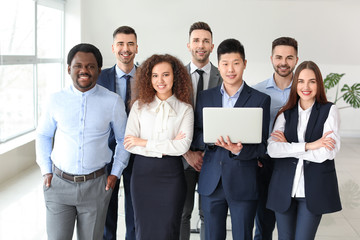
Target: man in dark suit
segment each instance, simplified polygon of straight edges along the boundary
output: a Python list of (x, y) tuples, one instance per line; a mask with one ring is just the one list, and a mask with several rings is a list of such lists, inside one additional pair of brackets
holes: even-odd
[[(218, 59), (218, 66), (220, 74), (223, 80), (223, 85), (201, 92), (198, 97), (195, 114), (195, 130), (192, 147), (200, 149), (205, 149), (205, 153), (199, 179), (199, 185), (198, 190), (201, 195), (202, 205), (205, 221), (205, 232), (207, 240), (221, 240), (226, 238), (226, 221), (228, 210), (230, 208), (233, 240), (251, 240), (257, 204), (258, 194), (257, 172), (258, 170), (257, 160), (266, 152), (266, 142), (268, 137), (270, 102), (270, 97), (248, 86), (243, 80), (243, 72), (246, 66), (245, 54), (243, 45), (237, 40), (233, 39), (227, 39), (222, 42), (217, 49)], [(252, 144), (232, 143), (229, 138), (220, 136), (215, 145), (205, 144), (203, 141), (203, 124), (202, 109), (205, 107), (259, 107), (263, 108), (262, 142), (258, 144)]]
[[(114, 31), (113, 36), (113, 41), (112, 50), (118, 62), (112, 67), (102, 71), (98, 79), (97, 84), (119, 94), (125, 103), (127, 115), (130, 112), (128, 107), (131, 97), (131, 86), (135, 76), (136, 68), (134, 61), (135, 56), (138, 51), (137, 36), (133, 28), (126, 26), (121, 26)], [(130, 181), (133, 163), (133, 158), (131, 155), (128, 165), (122, 173), (125, 196), (125, 212), (126, 234), (126, 239), (131, 240), (135, 240), (135, 234), (134, 215), (130, 191)], [(116, 239), (116, 235), (118, 214), (118, 196), (120, 180), (118, 180), (112, 195), (108, 210), (107, 215), (103, 239)], [(114, 151), (115, 141), (113, 134), (110, 134), (109, 141), (109, 147)], [(109, 164), (109, 168), (111, 169), (111, 164)]]
[[(210, 62), (209, 57), (213, 49), (214, 45), (212, 42), (212, 31), (208, 24), (203, 22), (196, 22), (191, 25), (189, 32), (189, 42), (187, 46), (192, 56), (191, 62), (186, 67), (191, 77), (194, 92), (193, 97), (194, 106), (197, 98), (197, 93), (205, 89), (216, 87), (222, 83), (218, 69)], [(199, 173), (202, 163), (203, 152), (196, 149), (190, 149), (184, 156), (183, 160), (185, 177), (187, 184), (187, 194), (182, 216), (180, 239), (183, 240), (190, 240), (190, 220), (194, 205), (194, 197), (196, 185), (198, 181)], [(201, 222), (200, 235), (200, 239), (204, 240), (204, 221), (200, 201), (199, 202), (199, 213)]]

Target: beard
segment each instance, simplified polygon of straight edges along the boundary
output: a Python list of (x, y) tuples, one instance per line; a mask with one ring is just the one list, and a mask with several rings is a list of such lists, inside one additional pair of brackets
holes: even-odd
[[(90, 88), (93, 84), (93, 80), (92, 82), (91, 79), (92, 76), (88, 74), (80, 74), (76, 80), (76, 83), (78, 87), (82, 89), (86, 89)], [(80, 82), (79, 80), (81, 76), (86, 76), (90, 79), (89, 80), (88, 82)]]
[[(133, 62), (133, 61), (135, 57), (135, 55), (131, 52), (122, 52), (118, 54), (118, 58), (120, 61), (121, 62), (124, 64), (134, 63)], [(126, 57), (126, 58), (121, 55), (124, 54), (124, 53), (129, 55), (129, 57)]]
[[(290, 68), (290, 66), (286, 65), (282, 65), (280, 66), (274, 66), (274, 69), (277, 74), (282, 77), (286, 77), (293, 73), (294, 68)], [(285, 72), (280, 70), (281, 67), (286, 67), (287, 71)]]

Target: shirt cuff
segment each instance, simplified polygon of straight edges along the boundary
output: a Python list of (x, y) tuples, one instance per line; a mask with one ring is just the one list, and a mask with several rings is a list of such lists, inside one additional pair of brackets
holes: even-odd
[(293, 151), (296, 153), (304, 153), (306, 152), (305, 145), (306, 143), (304, 142), (302, 143), (297, 143), (293, 144), (295, 143), (291, 144), (293, 145)]

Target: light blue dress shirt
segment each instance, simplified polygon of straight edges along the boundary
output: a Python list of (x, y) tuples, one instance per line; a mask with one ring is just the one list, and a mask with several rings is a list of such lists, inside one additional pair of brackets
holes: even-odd
[(278, 87), (277, 86), (274, 80), (273, 75), (272, 77), (253, 86), (253, 88), (270, 96), (271, 100), (270, 110), (269, 137), (272, 131), (275, 118), (277, 114), (281, 107), (283, 107), (287, 102), (291, 88), (292, 83), (291, 81), (290, 85), (283, 90)]
[[(97, 85), (84, 93), (79, 91), (72, 85), (59, 92), (51, 95), (37, 130), (36, 148), (37, 162), (40, 167), (42, 174), (52, 173), (52, 163), (61, 170), (70, 174), (81, 175), (90, 173), (102, 168), (111, 161), (112, 156), (112, 152), (108, 146), (108, 140), (111, 128), (113, 129), (117, 145), (115, 149), (114, 162), (111, 173), (119, 178), (123, 170), (128, 165), (129, 153), (123, 148), (123, 141), (127, 118), (124, 103), (118, 95), (99, 85)], [(54, 138), (54, 145), (52, 148), (52, 141)]]
[(221, 86), (220, 91), (222, 95), (222, 107), (225, 108), (233, 108), (241, 93), (244, 86), (244, 82), (243, 80), (242, 84), (235, 94), (233, 96), (229, 96), (227, 93), (224, 88), (224, 84), (222, 82)]
[(126, 94), (126, 88), (127, 88), (126, 84), (126, 80), (124, 77), (125, 75), (129, 75), (131, 76), (130, 81), (133, 81), (136, 70), (135, 65), (134, 66), (132, 70), (127, 74), (125, 73), (116, 65), (115, 69), (116, 71), (116, 93), (118, 93), (125, 102)]

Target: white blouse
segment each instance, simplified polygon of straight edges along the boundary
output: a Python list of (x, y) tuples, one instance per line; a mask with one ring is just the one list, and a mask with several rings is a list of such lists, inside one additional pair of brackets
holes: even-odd
[[(334, 132), (327, 136), (333, 138), (336, 142), (334, 150), (329, 150), (324, 147), (314, 150), (309, 150), (305, 151), (305, 141), (304, 141), (307, 125), (311, 112), (313, 106), (305, 110), (302, 109), (298, 102), (298, 111), (299, 115), (297, 131), (299, 143), (291, 142), (293, 143), (285, 142), (277, 142), (270, 136), (268, 140), (268, 146), (267, 150), (270, 157), (275, 158), (293, 157), (299, 159), (294, 178), (292, 192), (292, 197), (305, 197), (303, 164), (305, 160), (318, 163), (321, 163), (328, 159), (333, 160), (336, 154), (340, 149), (340, 141), (339, 130), (340, 120), (337, 107), (334, 105), (331, 106), (328, 117), (324, 124), (323, 133), (330, 131)], [(276, 120), (273, 131), (278, 130), (284, 132), (285, 125), (286, 121), (283, 112)]]
[[(129, 152), (149, 157), (155, 157), (162, 158), (162, 155), (179, 156), (187, 152), (190, 147), (193, 135), (194, 114), (192, 106), (179, 100), (173, 95), (164, 101), (162, 102), (156, 95), (154, 101), (148, 104), (143, 104), (140, 108), (138, 100), (134, 103), (130, 112), (125, 133), (125, 136), (132, 135), (147, 140), (147, 144), (146, 147), (135, 146), (127, 150), (130, 151)], [(185, 138), (178, 140), (173, 140), (181, 130), (185, 134)]]

